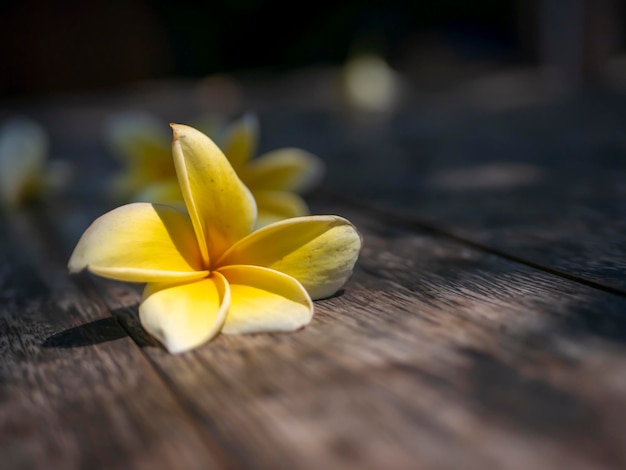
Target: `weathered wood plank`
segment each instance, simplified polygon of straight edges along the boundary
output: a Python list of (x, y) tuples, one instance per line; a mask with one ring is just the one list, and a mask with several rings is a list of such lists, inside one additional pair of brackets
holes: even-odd
[[(246, 102), (224, 108), (231, 114), (256, 110), (261, 116), (261, 151), (284, 146), (299, 146), (319, 155), (330, 165), (326, 181), (331, 189), (394, 209), (398, 209), (417, 220), (499, 252), (612, 289), (626, 292), (624, 231), (626, 182), (625, 140), (623, 130), (626, 126), (626, 94), (612, 92), (589, 92), (563, 99), (546, 100), (498, 111), (476, 100), (469, 87), (436, 95), (416, 94), (408, 97), (399, 108), (383, 116), (349, 114), (338, 92), (339, 69), (332, 69), (282, 78), (232, 77), (227, 92), (245, 94)], [(107, 116), (119, 110), (140, 109), (155, 113), (166, 121), (189, 122), (202, 113), (215, 110), (215, 103), (200, 100), (198, 96), (220, 96), (208, 84), (171, 82), (149, 88), (139, 88), (69, 100), (52, 100), (0, 110), (0, 114), (27, 113), (44, 123), (54, 138), (56, 155), (74, 157), (82, 175), (77, 185), (91, 190), (105, 186), (103, 175), (114, 166), (101, 141)], [(95, 153), (101, 158), (84, 158)]]
[(223, 336), (195, 351), (177, 356), (169, 355), (140, 329), (135, 311), (140, 293), (136, 286), (94, 279), (104, 300), (179, 395), (187, 409), (235, 462), (243, 467), (294, 468), (564, 468), (618, 468), (625, 465), (626, 383), (619, 376), (626, 364), (626, 298), (594, 289), (493, 255), (431, 233), (333, 203), (316, 207), (316, 212), (337, 212), (355, 221), (365, 237), (365, 247), (355, 275), (341, 295), (317, 302), (314, 323), (294, 334)]
[(626, 241), (623, 235), (626, 231), (626, 209), (621, 202), (624, 198), (623, 175), (610, 177), (600, 174), (594, 176), (576, 177), (543, 186), (534, 186), (523, 189), (478, 192), (412, 191), (382, 191), (368, 199), (384, 211), (390, 209), (421, 224), (472, 242), (492, 251), (550, 270), (577, 278), (611, 290), (626, 292)]
[[(620, 374), (626, 364), (624, 345), (626, 334), (624, 298), (487, 253), (484, 249), (439, 235), (442, 231), (511, 257), (624, 292), (623, 183), (622, 145), (624, 100), (572, 101), (552, 107), (498, 115), (473, 111), (428, 114), (436, 109), (415, 101), (401, 113), (368, 128), (323, 105), (307, 112), (290, 105), (280, 109), (284, 94), (269, 85), (249, 103), (261, 103), (264, 147), (299, 145), (328, 159), (330, 187), (399, 210), (436, 231), (396, 225), (390, 218), (370, 216), (332, 202), (330, 208), (356, 221), (365, 234), (366, 247), (354, 278), (341, 295), (318, 303), (314, 324), (293, 335), (223, 336), (193, 353), (171, 357), (140, 329), (136, 318), (137, 288), (96, 279), (98, 291), (114, 315), (140, 346), (181, 403), (181, 413), (196, 426), (205, 441), (223, 449), (223, 460), (246, 467), (265, 465), (278, 468), (442, 466), (452, 468), (620, 468), (626, 465), (624, 434), (626, 384)], [(97, 150), (98, 127), (111, 107), (106, 100), (91, 115), (85, 102), (59, 119), (55, 110), (44, 113), (59, 139), (85, 170), (79, 189), (93, 193), (94, 183), (102, 190), (104, 161), (77, 155), (77, 144), (91, 158)], [(77, 211), (58, 219), (68, 251), (85, 225), (104, 212), (81, 201)], [(161, 92), (153, 102), (166, 120), (177, 120), (182, 109)], [(72, 321), (55, 332), (81, 337), (93, 335), (85, 319), (69, 316)], [(116, 345), (120, 340), (68, 351), (66, 360)], [(177, 427), (163, 418), (150, 432), (160, 436)], [(147, 107), (145, 96), (140, 100), (116, 101), (115, 105)], [(187, 88), (181, 97), (187, 105), (194, 94)], [(91, 299), (89, 280), (79, 287)], [(68, 338), (51, 336), (52, 347)], [(141, 407), (135, 427), (146, 418)]]
[(120, 324), (109, 312), (88, 283), (68, 277), (63, 252), (33, 214), (0, 214), (0, 374), (0, 459), (2, 468), (151, 468), (207, 468), (228, 463), (191, 418)]
[(442, 95), (439, 99), (407, 100), (406, 107), (378, 121), (351, 120), (335, 111), (308, 113), (272, 108), (262, 117), (271, 136), (270, 147), (286, 141), (308, 148), (326, 158), (329, 163), (328, 185), (335, 191), (380, 205), (386, 209), (398, 210), (416, 220), (507, 255), (626, 293), (626, 246), (624, 236), (626, 229), (626, 143), (623, 130), (626, 126), (626, 98), (625, 94), (596, 92), (578, 95), (565, 100), (501, 112), (469, 106), (462, 95)]

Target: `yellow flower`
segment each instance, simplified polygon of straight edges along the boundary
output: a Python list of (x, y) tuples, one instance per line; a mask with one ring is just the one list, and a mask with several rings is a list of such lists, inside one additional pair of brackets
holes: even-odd
[[(308, 207), (300, 195), (319, 182), (324, 172), (323, 162), (309, 152), (296, 148), (285, 148), (274, 150), (255, 158), (258, 135), (258, 121), (253, 115), (247, 115), (226, 127), (219, 118), (205, 119), (201, 127), (217, 141), (239, 176), (252, 192), (256, 200), (258, 208), (257, 228), (275, 221), (309, 214)], [(158, 120), (147, 114), (134, 113), (113, 117), (107, 135), (115, 153), (123, 158), (126, 169), (115, 181), (114, 192), (126, 199), (172, 204), (183, 200), (170, 156), (169, 143)]]
[(295, 330), (307, 324), (313, 316), (313, 300), (333, 295), (350, 276), (361, 246), (361, 239), (354, 226), (345, 219), (332, 215), (300, 217), (284, 220), (253, 231), (257, 212), (254, 199), (217, 146), (205, 135), (191, 127), (173, 124), (174, 139), (172, 146), (176, 171), (187, 211), (149, 203), (132, 203), (118, 208), (100, 217), (82, 235), (69, 261), (69, 272), (78, 272), (86, 268), (94, 274), (118, 280), (147, 283), (139, 309), (139, 317), (145, 329), (159, 340), (172, 352), (186, 351), (208, 341), (218, 333), (245, 333)]
[(17, 207), (28, 203), (39, 198), (42, 194), (58, 188), (66, 182), (69, 176), (69, 168), (66, 163), (58, 161), (54, 162), (47, 162), (48, 144), (48, 136), (42, 127), (33, 121), (21, 117), (11, 119), (5, 122), (0, 129), (0, 204), (9, 207)]
[(259, 210), (257, 226), (262, 226), (286, 218), (307, 215), (309, 211), (307, 205), (299, 195), (309, 190), (319, 182), (324, 172), (323, 162), (311, 153), (292, 147), (273, 150), (255, 158), (258, 138), (258, 121), (254, 115), (249, 114), (232, 124), (227, 130), (222, 148), (237, 173), (253, 194), (257, 202)]
[(174, 194), (168, 194), (176, 178), (174, 165), (171, 156), (171, 146), (170, 139), (160, 121), (150, 114), (134, 112), (116, 114), (110, 119), (106, 128), (105, 137), (113, 152), (120, 160), (125, 169), (113, 179), (112, 190), (114, 196), (122, 200), (142, 201), (147, 202), (168, 203), (183, 200), (177, 185), (173, 186)]

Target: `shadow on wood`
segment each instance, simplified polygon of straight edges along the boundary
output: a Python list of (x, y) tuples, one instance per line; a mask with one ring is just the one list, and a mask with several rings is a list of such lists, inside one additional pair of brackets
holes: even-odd
[(49, 337), (40, 345), (45, 348), (71, 348), (91, 346), (102, 343), (116, 340), (127, 336), (127, 333), (122, 329), (116, 319), (112, 318), (104, 318), (82, 325), (64, 330)]

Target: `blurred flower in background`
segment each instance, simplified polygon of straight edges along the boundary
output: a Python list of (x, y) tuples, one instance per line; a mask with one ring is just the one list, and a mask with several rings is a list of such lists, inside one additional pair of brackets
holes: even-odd
[(360, 111), (371, 112), (389, 112), (394, 108), (400, 97), (402, 85), (400, 74), (390, 67), (383, 57), (373, 53), (361, 53), (348, 60), (343, 71), (343, 77), (346, 96), (349, 104)]
[[(257, 228), (287, 218), (308, 215), (309, 209), (301, 195), (319, 183), (325, 171), (323, 162), (316, 156), (301, 149), (289, 147), (273, 150), (255, 158), (259, 134), (258, 120), (254, 115), (249, 114), (228, 124), (219, 116), (207, 116), (194, 122), (194, 126), (215, 140), (227, 157), (240, 178), (253, 194), (258, 206)], [(171, 148), (169, 134), (166, 126), (153, 116), (145, 113), (126, 113), (112, 116), (106, 130), (106, 138), (114, 153), (121, 159), (124, 169), (112, 182), (112, 192), (118, 199), (178, 205), (183, 203), (171, 157)]]
[[(171, 156), (171, 142), (168, 126), (151, 114), (140, 112), (128, 112), (113, 115), (108, 121), (105, 131), (105, 139), (112, 152), (120, 161), (123, 167), (122, 171), (115, 176), (111, 183), (111, 196), (119, 201), (152, 202), (168, 204), (176, 204), (182, 201), (182, 196), (176, 183), (176, 175)], [(203, 128), (203, 132), (212, 134)]]
[(18, 207), (39, 200), (52, 192), (59, 190), (69, 181), (71, 174), (71, 169), (68, 163), (64, 161), (47, 161), (49, 146), (49, 141), (46, 131), (37, 123), (27, 118), (21, 117), (15, 117), (4, 122), (0, 127), (0, 202), (6, 207)]
[(225, 153), (238, 175), (254, 195), (258, 208), (257, 227), (263, 226), (282, 219), (310, 214), (308, 208), (301, 195), (320, 183), (325, 171), (325, 166), (318, 157), (302, 149), (291, 147), (273, 150), (254, 158), (257, 148), (259, 133), (258, 120), (254, 115), (248, 114), (230, 125), (224, 134), (223, 147)]

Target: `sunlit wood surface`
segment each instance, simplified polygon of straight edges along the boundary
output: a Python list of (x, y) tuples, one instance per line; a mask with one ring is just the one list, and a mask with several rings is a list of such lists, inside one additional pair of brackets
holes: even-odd
[[(51, 155), (74, 162), (76, 177), (67, 191), (29, 210), (2, 212), (0, 220), (0, 468), (110, 468), (461, 469), (618, 469), (626, 466), (626, 97), (604, 91), (502, 107), (473, 96), (409, 96), (387, 114), (367, 115), (349, 107), (333, 75), (304, 76), (159, 84), (97, 94), (12, 103), (2, 108), (0, 118), (24, 113), (45, 125), (52, 137)], [(102, 126), (111, 112), (144, 108), (167, 121), (186, 122), (211, 109), (232, 114), (250, 110), (260, 114), (262, 150), (295, 145), (318, 154), (329, 165), (325, 186), (308, 196), (314, 213), (336, 213), (353, 221), (364, 236), (364, 246), (353, 277), (336, 296), (316, 302), (313, 323), (296, 333), (223, 336), (187, 354), (171, 355), (141, 329), (136, 312), (142, 287), (67, 273), (67, 258), (86, 225), (113, 205), (105, 196), (106, 180), (117, 167), (102, 139)]]

